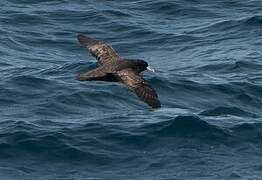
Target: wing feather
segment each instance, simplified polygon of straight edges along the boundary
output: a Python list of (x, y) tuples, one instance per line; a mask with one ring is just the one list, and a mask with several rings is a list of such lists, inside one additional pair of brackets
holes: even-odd
[(161, 107), (161, 105), (156, 92), (155, 91), (151, 86), (148, 81), (147, 81), (134, 71), (130, 69), (125, 69), (117, 72), (117, 76), (121, 79), (121, 81), (134, 91), (139, 98), (153, 108), (157, 108)]
[(95, 40), (90, 38), (83, 35), (78, 35), (77, 38), (80, 43), (88, 48), (90, 53), (98, 60), (99, 64), (100, 65), (102, 66), (103, 64), (110, 63), (121, 60), (121, 58), (115, 51), (111, 46), (104, 42)]

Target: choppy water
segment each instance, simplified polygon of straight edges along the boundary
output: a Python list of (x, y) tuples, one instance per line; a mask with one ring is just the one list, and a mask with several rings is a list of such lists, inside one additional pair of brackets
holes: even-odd
[[(262, 179), (262, 70), (262, 2), (254, 0), (210, 1), (201, 2), (189, 0), (174, 1), (162, 0), (157, 1), (141, 0), (124, 1), (58, 0), (0, 0), (0, 113), (1, 117), (0, 136), (0, 180), (29, 179), (189, 179)], [(76, 37), (80, 33), (110, 43), (122, 57), (144, 59), (156, 70), (156, 74), (143, 73), (144, 78), (148, 79), (158, 93), (163, 107), (154, 111), (138, 99), (130, 90), (120, 83), (80, 82), (74, 80), (78, 72), (91, 70), (97, 66), (97, 62), (90, 56), (88, 51), (77, 42)]]

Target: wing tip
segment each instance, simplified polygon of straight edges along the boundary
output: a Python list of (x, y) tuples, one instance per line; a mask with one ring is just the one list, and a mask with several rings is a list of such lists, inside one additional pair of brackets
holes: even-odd
[(80, 34), (79, 35), (78, 33), (77, 38), (79, 41), (85, 37), (84, 35)]
[(84, 44), (85, 40), (84, 42), (85, 36), (81, 34), (79, 34), (78, 33), (77, 38), (79, 42), (79, 43), (84, 45)]
[(148, 103), (146, 103), (154, 109), (161, 108), (161, 104), (159, 100), (158, 99), (154, 99), (154, 100)]
[(154, 109), (161, 108), (161, 105), (159, 101), (158, 103), (152, 106), (150, 106)]
[(81, 44), (87, 46), (91, 46), (98, 43), (99, 42), (95, 40), (85, 36), (81, 34), (79, 34), (78, 33), (77, 38), (80, 43)]

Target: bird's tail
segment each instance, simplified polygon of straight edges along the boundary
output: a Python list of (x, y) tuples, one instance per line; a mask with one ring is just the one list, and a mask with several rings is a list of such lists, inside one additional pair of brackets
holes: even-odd
[(93, 70), (92, 70), (88, 72), (80, 72), (77, 77), (76, 79), (80, 81), (106, 81), (115, 82), (119, 81), (114, 75), (113, 73), (106, 73), (102, 71), (98, 68)]

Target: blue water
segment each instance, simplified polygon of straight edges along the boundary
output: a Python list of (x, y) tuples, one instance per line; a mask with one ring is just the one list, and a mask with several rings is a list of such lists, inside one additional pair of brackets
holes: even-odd
[[(96, 0), (75, 1), (63, 0), (1, 0), (0, 5), (0, 124), (0, 180), (33, 179), (47, 180), (60, 179), (151, 179), (262, 179), (262, 48), (262, 1), (254, 0), (242, 1), (238, 0), (202, 1), (185, 0), (175, 1), (161, 0), (157, 1), (141, 0), (117, 1)], [(157, 90), (163, 108), (153, 110), (137, 98), (134, 93), (121, 83), (87, 82), (76, 81), (77, 72), (92, 70), (97, 66), (97, 62), (84, 47), (78, 43), (76, 37), (78, 33), (107, 42), (124, 58), (138, 58), (146, 60), (157, 73), (143, 72), (143, 76)]]

